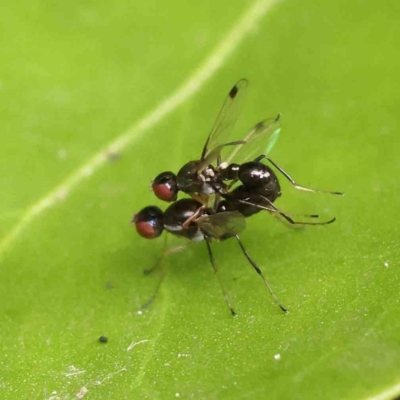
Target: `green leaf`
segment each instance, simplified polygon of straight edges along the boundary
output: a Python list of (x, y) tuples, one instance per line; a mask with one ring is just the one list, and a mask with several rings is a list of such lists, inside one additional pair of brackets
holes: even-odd
[[(394, 1), (368, 2), (257, 1), (185, 2), (117, 2), (10, 2), (2, 4), (0, 15), (0, 98), (1, 165), (0, 230), (2, 360), (0, 370), (1, 399), (154, 398), (391, 399), (400, 393), (399, 273), (398, 174), (400, 169), (399, 114), (399, 3)], [(251, 81), (247, 105), (235, 130), (243, 133), (257, 121), (282, 113), (282, 133), (270, 156), (303, 185), (346, 192), (345, 198), (297, 191), (282, 178), (283, 196), (276, 204), (289, 212), (338, 217), (334, 225), (291, 230), (264, 212), (250, 218), (241, 238), (250, 254), (258, 262), (290, 314), (281, 313), (233, 240), (213, 245), (222, 280), (228, 289), (239, 317), (231, 318), (211, 268), (204, 243), (195, 245), (167, 259), (168, 274), (152, 307), (141, 315), (138, 311), (155, 290), (158, 275), (143, 276), (142, 270), (153, 266), (163, 250), (162, 240), (144, 241), (128, 223), (134, 213), (150, 203), (164, 207), (148, 189), (149, 181), (163, 170), (177, 171), (186, 161), (197, 157), (228, 90), (242, 76)], [(99, 342), (99, 336), (107, 336), (108, 343)]]

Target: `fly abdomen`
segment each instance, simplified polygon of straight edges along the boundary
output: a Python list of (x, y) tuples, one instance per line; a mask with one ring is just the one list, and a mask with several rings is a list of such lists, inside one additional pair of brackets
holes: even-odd
[(248, 188), (253, 188), (268, 184), (272, 181), (277, 180), (275, 175), (271, 168), (260, 162), (252, 161), (241, 164), (238, 173), (238, 177), (243, 184)]

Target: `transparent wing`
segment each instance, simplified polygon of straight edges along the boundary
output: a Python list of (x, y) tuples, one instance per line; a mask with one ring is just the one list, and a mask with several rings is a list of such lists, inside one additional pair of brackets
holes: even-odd
[(229, 140), (223, 140), (222, 137), (229, 137), (243, 105), (245, 95), (247, 91), (248, 81), (245, 79), (240, 79), (233, 87), (228, 94), (212, 129), (207, 139), (202, 152), (201, 159), (205, 158), (213, 148), (217, 147), (217, 145), (229, 142)]
[[(219, 155), (220, 151), (215, 151), (216, 147), (223, 146), (230, 142), (230, 135), (242, 108), (247, 91), (248, 81), (245, 79), (240, 79), (233, 87), (228, 94), (211, 131), (207, 139), (203, 148), (200, 160), (204, 160), (207, 159), (207, 164), (198, 169), (201, 169), (210, 164)], [(214, 152), (215, 156), (210, 157), (210, 153)], [(210, 158), (213, 158), (210, 163)]]
[(281, 130), (280, 123), (280, 114), (275, 118), (265, 119), (254, 126), (243, 139), (242, 143), (234, 147), (232, 151), (223, 161), (229, 164), (232, 163), (236, 163), (240, 164), (252, 160), (262, 154), (267, 154), (271, 151), (279, 136)]
[(245, 229), (246, 225), (245, 217), (237, 211), (232, 212), (222, 212), (218, 213), (208, 216), (204, 216), (195, 221), (202, 231), (209, 237), (219, 240), (223, 240), (236, 235)]

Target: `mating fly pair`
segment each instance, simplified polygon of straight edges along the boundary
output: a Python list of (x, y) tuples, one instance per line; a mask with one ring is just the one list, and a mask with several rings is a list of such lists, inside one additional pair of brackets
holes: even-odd
[[(218, 278), (224, 296), (232, 315), (236, 315), (230, 303), (223, 285), (217, 273), (217, 268), (211, 246), (211, 241), (219, 241), (234, 237), (246, 258), (263, 280), (275, 301), (283, 312), (287, 311), (278, 300), (271, 287), (258, 266), (248, 253), (238, 235), (246, 226), (245, 218), (264, 210), (276, 215), (290, 224), (301, 225), (325, 225), (334, 222), (335, 218), (325, 222), (297, 221), (274, 204), (277, 198), (281, 196), (281, 190), (278, 178), (273, 169), (260, 161), (266, 160), (289, 181), (296, 189), (313, 192), (321, 192), (340, 195), (344, 193), (315, 190), (298, 184), (278, 165), (267, 156), (277, 139), (280, 131), (279, 117), (265, 120), (257, 124), (240, 140), (231, 140), (230, 136), (244, 101), (248, 82), (242, 78), (230, 91), (217, 118), (214, 126), (206, 141), (199, 159), (188, 162), (175, 174), (169, 171), (159, 174), (152, 183), (153, 192), (160, 199), (172, 203), (164, 212), (156, 206), (147, 206), (134, 216), (133, 221), (139, 234), (148, 239), (156, 238), (165, 230), (173, 235), (186, 238), (192, 241), (205, 241), (212, 267)], [(181, 250), (184, 246), (180, 246), (166, 251), (162, 259), (162, 266), (166, 257), (173, 252)], [(177, 200), (179, 190), (192, 197)], [(303, 216), (309, 218), (318, 218), (317, 214)], [(156, 293), (164, 276), (163, 270)]]

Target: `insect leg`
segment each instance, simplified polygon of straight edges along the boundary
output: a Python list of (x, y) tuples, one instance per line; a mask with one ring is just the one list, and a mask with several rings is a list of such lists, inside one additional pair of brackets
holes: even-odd
[[(216, 210), (220, 201), (220, 195), (218, 191), (216, 191), (214, 200), (213, 209)], [(221, 155), (219, 154), (217, 158), (217, 168), (219, 168), (222, 162)]]
[[(299, 221), (295, 221), (287, 214), (277, 207), (267, 198), (263, 196), (261, 197), (266, 200), (270, 205), (270, 206), (273, 210), (273, 212), (277, 212), (291, 224), (296, 225), (325, 225), (333, 223), (336, 219), (334, 216), (331, 220), (330, 220), (322, 222), (311, 222)], [(265, 208), (270, 211), (272, 211), (268, 208)]]
[[(281, 210), (273, 203), (269, 199), (265, 197), (260, 195), (265, 201), (269, 203), (268, 207), (255, 203), (245, 200), (237, 200), (238, 203), (246, 204), (254, 207), (274, 213), (277, 213), (282, 216), (285, 220), (291, 224), (296, 225), (327, 225), (332, 223), (336, 221), (336, 218), (334, 217), (328, 221), (322, 222), (315, 222), (295, 221), (287, 214)], [(307, 214), (303, 217), (310, 218), (319, 218), (319, 214)]]
[(164, 256), (164, 253), (167, 251), (168, 237), (170, 235), (166, 234), (164, 235), (163, 252), (161, 256), (155, 263), (151, 268), (147, 268), (143, 270), (143, 274), (145, 275), (149, 275), (153, 273), (162, 263), (163, 262), (161, 262)]
[(236, 238), (238, 242), (243, 253), (251, 265), (255, 270), (261, 277), (263, 279), (264, 283), (268, 289), (274, 300), (283, 312), (288, 313), (288, 311), (281, 303), (273, 291), (268, 281), (265, 277), (262, 271), (251, 257), (245, 248), (238, 235), (235, 235)]
[(221, 197), (219, 193), (217, 192), (216, 191), (215, 195), (213, 207), (213, 210), (216, 211), (221, 200)]
[(225, 288), (222, 282), (218, 273), (218, 269), (215, 263), (214, 255), (213, 255), (209, 239), (206, 238), (205, 240), (207, 247), (210, 260), (211, 263), (214, 270), (214, 272), (217, 277), (225, 300), (227, 304), (232, 315), (232, 316), (236, 316), (237, 315), (232, 307), (228, 296)]
[[(265, 206), (249, 201), (241, 199), (235, 200), (240, 203), (245, 204), (264, 210), (280, 215), (286, 219), (286, 220), (292, 224), (309, 225), (309, 224), (314, 225), (323, 225), (331, 223), (335, 221), (335, 218), (327, 222), (318, 223), (300, 222), (295, 221), (288, 215), (294, 215), (298, 216), (299, 214), (295, 214), (291, 213), (289, 214), (285, 213), (279, 209), (268, 199), (260, 194), (262, 198), (270, 204), (270, 206)], [(319, 214), (300, 214), (302, 216), (308, 218), (319, 218)]]
[(226, 190), (229, 192), (229, 191), (239, 180), (240, 179), (235, 179), (231, 181), (227, 186)]
[(147, 309), (153, 302), (157, 296), (158, 293), (161, 285), (164, 279), (166, 274), (165, 267), (165, 261), (169, 255), (184, 250), (188, 245), (192, 243), (193, 242), (190, 242), (183, 245), (173, 247), (165, 251), (162, 256), (157, 263), (155, 267), (152, 268), (153, 271), (158, 265), (161, 269), (159, 280), (156, 287), (155, 291), (152, 296), (148, 299), (148, 301), (141, 306), (141, 310)]
[(185, 229), (189, 227), (190, 223), (200, 217), (201, 213), (203, 212), (206, 207), (204, 204), (203, 206), (199, 207), (193, 215), (187, 219), (186, 219), (182, 225), (182, 228)]
[(265, 158), (266, 159), (286, 177), (286, 178), (296, 189), (306, 191), (318, 193), (325, 193), (337, 195), (342, 195), (343, 197), (344, 193), (343, 192), (329, 191), (322, 190), (309, 188), (305, 186), (296, 183), (294, 179), (282, 168), (271, 159), (265, 155), (261, 155), (254, 160), (255, 161), (260, 161)]
[(294, 224), (289, 223), (281, 214), (277, 213), (271, 213), (271, 215), (277, 219), (277, 220), (283, 224), (288, 228), (297, 230), (300, 229), (304, 229), (304, 225)]

